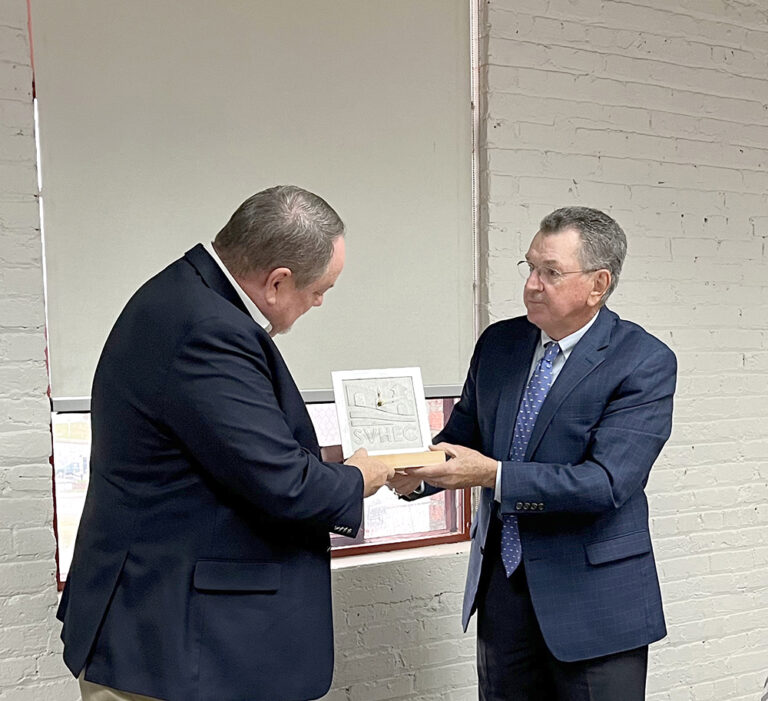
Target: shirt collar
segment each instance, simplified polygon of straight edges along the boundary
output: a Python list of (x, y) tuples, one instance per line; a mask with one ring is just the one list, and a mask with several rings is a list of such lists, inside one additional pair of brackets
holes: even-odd
[[(581, 339), (587, 332), (595, 322), (599, 313), (599, 310), (585, 325), (573, 333), (558, 341), (561, 351), (566, 358)], [(542, 329), (540, 342), (543, 347), (548, 343), (554, 341)]]
[(245, 306), (247, 311), (256, 323), (269, 333), (271, 330), (271, 324), (266, 318), (256, 305), (237, 282), (217, 254), (211, 242), (203, 243), (205, 249), (217, 264), (233, 287)]

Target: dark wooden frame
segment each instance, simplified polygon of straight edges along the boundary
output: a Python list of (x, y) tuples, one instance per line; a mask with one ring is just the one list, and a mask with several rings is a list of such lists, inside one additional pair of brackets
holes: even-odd
[[(342, 545), (337, 545), (332, 548), (331, 554), (333, 558), (345, 557), (355, 555), (401, 550), (440, 544), (461, 542), (469, 540), (469, 531), (471, 520), (471, 505), (470, 488), (459, 491), (445, 491), (446, 501), (446, 515), (449, 525), (446, 529), (414, 534), (407, 534), (400, 537), (391, 537), (367, 540), (360, 544)], [(461, 509), (457, 508), (457, 501), (460, 497), (462, 502)]]
[[(332, 557), (336, 558), (357, 555), (424, 547), (430, 545), (468, 541), (472, 514), (470, 489), (445, 491), (446, 529), (365, 540), (364, 522), (357, 538), (352, 542), (342, 537), (332, 538)], [(333, 460), (341, 460), (341, 446), (330, 446), (323, 449), (323, 455)], [(443, 398), (443, 416), (446, 421), (455, 405), (454, 398)]]

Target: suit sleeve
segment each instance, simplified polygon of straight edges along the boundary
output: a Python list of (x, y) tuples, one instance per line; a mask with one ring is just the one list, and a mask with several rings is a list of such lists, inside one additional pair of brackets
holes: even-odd
[(217, 319), (199, 322), (181, 345), (169, 370), (163, 393), (165, 423), (183, 444), (198, 467), (221, 486), (244, 499), (260, 512), (276, 519), (313, 522), (330, 530), (349, 529), (346, 534), (357, 533), (362, 517), (363, 480), (360, 471), (353, 466), (322, 462), (296, 441), (276, 397), (274, 387), (280, 379), (273, 376), (259, 337), (255, 333), (225, 326)]
[[(433, 439), (434, 444), (445, 442), (461, 445), (479, 450), (481, 449), (481, 438), (479, 426), (477, 420), (476, 393), (476, 377), (478, 360), (485, 337), (485, 332), (477, 342), (471, 361), (460, 399), (454, 407), (448, 421), (445, 426)], [(424, 483), (424, 490), (418, 494), (409, 495), (403, 498), (409, 501), (439, 493), (443, 489)]]
[(676, 378), (676, 361), (674, 355), (665, 345), (644, 357), (626, 377), (610, 398), (599, 422), (592, 430), (584, 460), (577, 464), (534, 462), (503, 462), (501, 512), (506, 513), (522, 513), (521, 505), (538, 504), (537, 513), (567, 512), (596, 514), (619, 508), (638, 490), (646, 484), (652, 466), (671, 432), (673, 400)]
[(478, 363), (482, 348), (486, 338), (487, 331), (481, 335), (476, 344), (459, 401), (454, 406), (448, 421), (445, 426), (433, 439), (433, 443), (446, 442), (472, 448), (478, 450), (482, 449), (481, 435), (477, 417), (476, 384)]

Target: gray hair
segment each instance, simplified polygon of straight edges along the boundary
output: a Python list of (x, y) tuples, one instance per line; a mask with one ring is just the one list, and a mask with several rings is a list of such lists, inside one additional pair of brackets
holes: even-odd
[(542, 219), (539, 229), (544, 235), (558, 233), (570, 228), (577, 230), (581, 240), (579, 255), (582, 267), (586, 272), (606, 268), (611, 274), (611, 284), (602, 297), (602, 303), (606, 300), (617, 286), (627, 248), (626, 234), (615, 220), (601, 211), (585, 207), (565, 207), (554, 211)]
[(242, 203), (216, 237), (214, 243), (216, 251), (233, 276), (245, 276), (254, 272), (269, 271), (279, 267), (291, 269), (297, 288), (302, 288), (319, 278), (325, 271), (332, 257), (335, 239), (345, 234), (344, 224), (336, 212), (321, 197), (295, 186), (288, 185), (269, 188), (253, 195)]

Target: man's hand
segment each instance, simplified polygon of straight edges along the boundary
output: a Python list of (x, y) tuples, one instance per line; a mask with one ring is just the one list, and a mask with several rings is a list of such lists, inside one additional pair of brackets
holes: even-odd
[(368, 497), (374, 494), (384, 485), (386, 481), (394, 477), (396, 471), (374, 457), (369, 457), (366, 449), (360, 447), (346, 460), (344, 464), (352, 465), (359, 469), (362, 474), (364, 482), (364, 497)]
[(395, 475), (387, 481), (387, 486), (391, 488), (397, 495), (406, 496), (410, 494), (418, 488), (422, 483), (422, 479), (418, 477), (414, 477), (404, 473), (401, 471), (396, 471)]
[(405, 471), (408, 476), (419, 479), (438, 487), (449, 489), (459, 489), (476, 486), (495, 488), (498, 465), (497, 461), (485, 456), (474, 450), (462, 446), (445, 443), (440, 443), (429, 447), (434, 450), (443, 450), (451, 459), (442, 464), (413, 468), (409, 468)]

